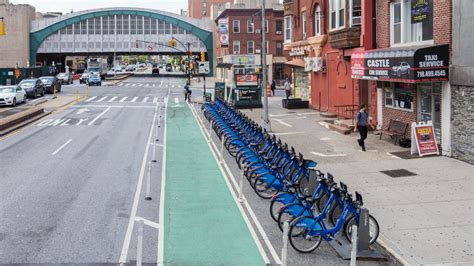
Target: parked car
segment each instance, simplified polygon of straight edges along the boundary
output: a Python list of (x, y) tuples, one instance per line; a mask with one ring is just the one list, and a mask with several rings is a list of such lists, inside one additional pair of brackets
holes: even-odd
[(68, 73), (62, 72), (64, 73), (59, 73), (57, 76), (58, 79), (60, 80), (61, 84), (71, 84), (73, 83), (73, 79), (71, 74), (69, 73)]
[(44, 96), (45, 91), (43, 83), (38, 79), (27, 79), (20, 82), (19, 85), (23, 90), (25, 90), (27, 97), (32, 98), (36, 98), (37, 95)]
[(159, 75), (160, 74), (160, 70), (158, 66), (156, 65), (154, 65), (152, 69), (152, 74), (156, 74)]
[(100, 86), (102, 85), (102, 81), (100, 75), (96, 74), (91, 74), (88, 79), (88, 82), (89, 86), (95, 86), (93, 85)]
[(136, 67), (133, 65), (128, 65), (125, 69), (125, 71), (130, 72), (132, 72), (136, 70)]
[(171, 63), (167, 63), (169, 64), (166, 64), (166, 70), (167, 72), (171, 72), (172, 71), (172, 67)]
[(48, 93), (54, 93), (54, 91), (59, 92), (61, 92), (61, 83), (56, 76), (45, 76), (39, 78), (43, 84), (45, 89), (45, 92)]
[(115, 72), (122, 72), (123, 69), (122, 66), (114, 66), (112, 70)]
[(26, 92), (19, 86), (0, 86), (0, 105), (10, 105), (13, 107), (17, 105), (15, 104), (22, 102), (26, 102)]
[(80, 84), (86, 84), (88, 80), (90, 73), (88, 72), (84, 72), (81, 76), (79, 80)]

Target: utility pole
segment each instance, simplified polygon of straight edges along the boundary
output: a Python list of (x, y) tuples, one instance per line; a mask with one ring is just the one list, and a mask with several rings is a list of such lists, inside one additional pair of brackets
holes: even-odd
[(269, 118), (268, 113), (268, 107), (267, 84), (267, 71), (266, 52), (267, 54), (266, 47), (265, 22), (265, 0), (262, 0), (262, 20), (261, 24), (262, 40), (261, 48), (262, 56), (262, 87), (262, 91), (264, 100), (263, 105), (264, 110), (263, 117), (263, 128), (267, 130), (267, 132), (271, 132), (271, 127)]
[(187, 69), (188, 85), (192, 84), (191, 83), (190, 66), (191, 65), (190, 56), (191, 51), (190, 48), (191, 43), (189, 42), (187, 42), (187, 54), (188, 60)]

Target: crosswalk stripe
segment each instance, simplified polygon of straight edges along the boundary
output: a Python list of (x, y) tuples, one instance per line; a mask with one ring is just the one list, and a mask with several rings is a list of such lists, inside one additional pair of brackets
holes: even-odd
[(154, 88), (156, 84), (152, 84), (152, 85)]
[(124, 86), (128, 86), (126, 87), (130, 86), (130, 83), (128, 83)]
[(149, 84), (145, 84), (145, 87), (149, 87)]
[(94, 97), (91, 97), (84, 102), (89, 102), (95, 99), (96, 98), (98, 97), (96, 96), (92, 96)]
[(136, 102), (136, 101), (138, 98), (139, 97), (135, 97), (130, 101), (132, 102)]
[(132, 87), (134, 87), (138, 84), (133, 83), (135, 84), (132, 84)]
[(125, 84), (121, 83), (117, 85), (120, 87), (124, 85)]
[(101, 102), (105, 100), (108, 96), (106, 96), (102, 98), (97, 101), (97, 102)]
[(158, 98), (156, 97), (154, 97), (153, 102), (153, 103), (157, 103), (158, 102)]
[(129, 97), (124, 97), (118, 102), (123, 102)]
[(141, 83), (137, 85), (140, 87), (142, 87), (144, 85)]
[(112, 102), (119, 97), (115, 96), (111, 98), (108, 102)]
[(149, 98), (150, 97), (143, 97), (145, 98), (141, 101), (144, 103), (146, 103)]

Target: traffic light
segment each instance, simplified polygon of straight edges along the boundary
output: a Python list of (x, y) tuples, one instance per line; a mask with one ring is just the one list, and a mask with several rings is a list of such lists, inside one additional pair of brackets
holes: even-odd
[(2, 36), (6, 35), (5, 26), (5, 22), (3, 17), (0, 17), (0, 36)]
[(202, 62), (206, 61), (206, 54), (203, 50), (201, 53), (201, 60)]
[(172, 39), (168, 41), (168, 46), (173, 47), (177, 46), (176, 45), (176, 40)]

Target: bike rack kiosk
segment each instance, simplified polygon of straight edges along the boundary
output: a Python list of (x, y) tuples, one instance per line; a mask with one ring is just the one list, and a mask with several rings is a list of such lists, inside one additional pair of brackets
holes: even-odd
[[(360, 216), (360, 221), (357, 232), (357, 258), (364, 259), (370, 259), (387, 260), (387, 257), (375, 250), (370, 248), (369, 245), (370, 238), (369, 233), (369, 211), (365, 208), (361, 208), (359, 216)], [(335, 250), (342, 259), (347, 260), (351, 259), (351, 245), (341, 231), (335, 235), (335, 240), (328, 242)]]

